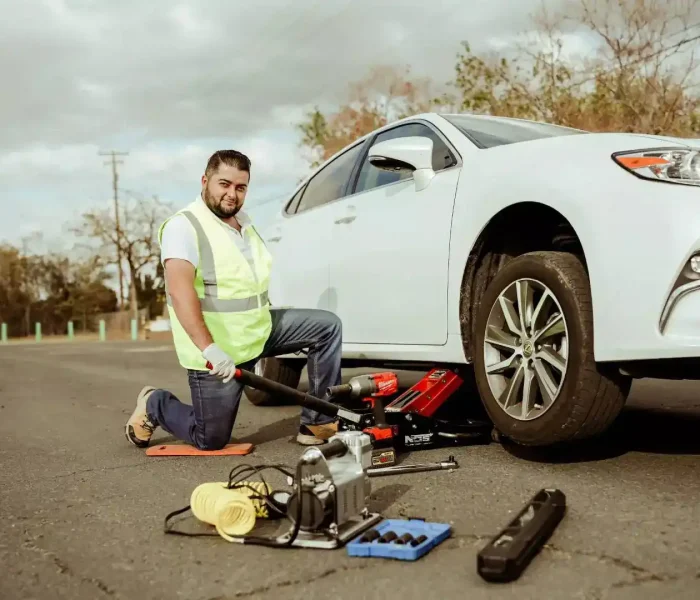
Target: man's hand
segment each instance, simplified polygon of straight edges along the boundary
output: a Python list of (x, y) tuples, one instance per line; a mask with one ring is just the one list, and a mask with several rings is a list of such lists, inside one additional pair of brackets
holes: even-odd
[(222, 379), (224, 383), (228, 383), (235, 376), (236, 366), (233, 360), (230, 356), (214, 343), (212, 343), (202, 352), (202, 356), (213, 365), (210, 374), (215, 375)]

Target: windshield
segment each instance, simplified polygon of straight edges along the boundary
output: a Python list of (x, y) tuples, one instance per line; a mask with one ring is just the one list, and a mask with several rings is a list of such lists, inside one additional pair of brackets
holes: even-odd
[(542, 123), (505, 118), (491, 117), (478, 117), (462, 115), (443, 115), (443, 117), (458, 128), (481, 148), (488, 148), (515, 143), (551, 137), (587, 133), (580, 130)]

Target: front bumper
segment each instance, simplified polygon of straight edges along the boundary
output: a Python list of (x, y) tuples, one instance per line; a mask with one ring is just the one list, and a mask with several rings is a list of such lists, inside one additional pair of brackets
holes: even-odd
[[(584, 246), (588, 263), (593, 301), (595, 358), (600, 361), (619, 361), (699, 358), (700, 354), (700, 274), (693, 267), (700, 269), (700, 189), (671, 184), (629, 180), (618, 189), (609, 190), (602, 196), (607, 208), (600, 212)], [(697, 256), (698, 264), (691, 260)]]
[(691, 256), (685, 263), (681, 269), (664, 304), (659, 321), (659, 330), (662, 335), (670, 335), (675, 337), (688, 335), (695, 336), (700, 327), (700, 253)]

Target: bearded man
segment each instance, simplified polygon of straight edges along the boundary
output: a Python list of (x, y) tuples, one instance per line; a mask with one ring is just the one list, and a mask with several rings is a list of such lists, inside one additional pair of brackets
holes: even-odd
[[(191, 204), (165, 221), (159, 229), (159, 240), (165, 276), (167, 302), (176, 353), (180, 364), (187, 372), (192, 404), (184, 404), (169, 391), (146, 385), (137, 396), (136, 408), (126, 424), (125, 432), (128, 441), (138, 447), (147, 447), (157, 426), (202, 450), (218, 450), (229, 444), (244, 387), (234, 378), (236, 367), (252, 370), (258, 359), (307, 349), (310, 393), (322, 398), (327, 388), (341, 383), (342, 324), (332, 312), (314, 309), (274, 309), (269, 303), (268, 286), (273, 260), (263, 241), (243, 208), (250, 181), (250, 159), (236, 150), (222, 150), (211, 155), (201, 180), (201, 193)], [(305, 445), (320, 445), (337, 432), (337, 421), (303, 407), (296, 442)]]

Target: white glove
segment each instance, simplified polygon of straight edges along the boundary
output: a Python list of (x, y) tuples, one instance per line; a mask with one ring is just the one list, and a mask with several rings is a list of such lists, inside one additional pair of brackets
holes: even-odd
[(236, 366), (234, 362), (227, 353), (215, 344), (211, 344), (202, 352), (202, 356), (214, 366), (208, 373), (215, 375), (222, 379), (224, 383), (228, 383), (235, 376)]

